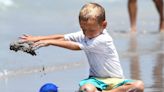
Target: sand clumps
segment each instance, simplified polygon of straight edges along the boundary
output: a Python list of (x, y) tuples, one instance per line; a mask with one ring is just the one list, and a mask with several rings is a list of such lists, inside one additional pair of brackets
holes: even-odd
[(35, 51), (37, 48), (33, 48), (33, 46), (31, 46), (35, 43), (33, 42), (22, 42), (16, 41), (18, 42), (14, 42), (10, 44), (10, 50), (12, 50), (16, 52), (18, 51), (22, 51), (32, 55), (32, 56), (36, 56), (37, 55)]

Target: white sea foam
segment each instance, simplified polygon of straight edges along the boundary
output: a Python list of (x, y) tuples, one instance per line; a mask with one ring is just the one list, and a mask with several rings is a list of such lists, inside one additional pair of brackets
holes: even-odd
[(7, 78), (8, 77), (15, 76), (24, 75), (37, 73), (42, 72), (45, 74), (47, 73), (45, 72), (52, 72), (65, 70), (73, 68), (78, 68), (76, 67), (80, 68), (79, 67), (84, 65), (84, 63), (82, 62), (72, 62), (74, 63), (69, 63), (56, 66), (52, 66), (44, 67), (46, 66), (41, 67), (31, 68), (27, 68), (15, 70), (9, 70), (5, 69), (2, 71), (0, 71), (0, 79)]
[(1, 10), (5, 10), (10, 7), (14, 5), (14, 4), (13, 0), (0, 0), (0, 8)]

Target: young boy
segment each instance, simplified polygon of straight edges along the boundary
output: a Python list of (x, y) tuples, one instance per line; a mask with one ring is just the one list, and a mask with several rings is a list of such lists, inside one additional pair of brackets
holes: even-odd
[(107, 32), (106, 28), (107, 24), (105, 17), (105, 11), (103, 7), (96, 3), (89, 3), (85, 5), (84, 5), (80, 11), (79, 17), (79, 21), (81, 29), (81, 31), (64, 35), (60, 35), (42, 36), (35, 36), (25, 35), (20, 38), (25, 42), (31, 41), (35, 43), (33, 46), (36, 47), (43, 47), (51, 45), (57, 46), (73, 50), (84, 50), (85, 53), (88, 59), (88, 60), (90, 67), (90, 73), (88, 78), (81, 81), (80, 84), (80, 92), (96, 92), (100, 91), (105, 92), (128, 92), (126, 91), (133, 92), (131, 91), (139, 92), (143, 92), (144, 88), (143, 82), (131, 80), (123, 79), (124, 78), (122, 70), (117, 52), (113, 43), (113, 41), (111, 37)]

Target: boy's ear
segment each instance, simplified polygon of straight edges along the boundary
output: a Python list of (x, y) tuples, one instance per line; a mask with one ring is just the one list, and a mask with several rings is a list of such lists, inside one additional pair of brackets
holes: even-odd
[(102, 23), (102, 27), (105, 29), (107, 26), (107, 21), (103, 21)]

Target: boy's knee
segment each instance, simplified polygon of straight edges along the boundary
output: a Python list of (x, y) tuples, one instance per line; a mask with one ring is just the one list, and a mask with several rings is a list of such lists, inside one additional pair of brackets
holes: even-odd
[(138, 80), (139, 81), (134, 82), (133, 86), (134, 84), (134, 86), (138, 91), (139, 92), (143, 92), (144, 90), (144, 83), (142, 81)]
[(80, 87), (80, 92), (82, 91), (83, 92), (97, 92), (97, 89), (94, 85), (90, 84), (86, 84)]

